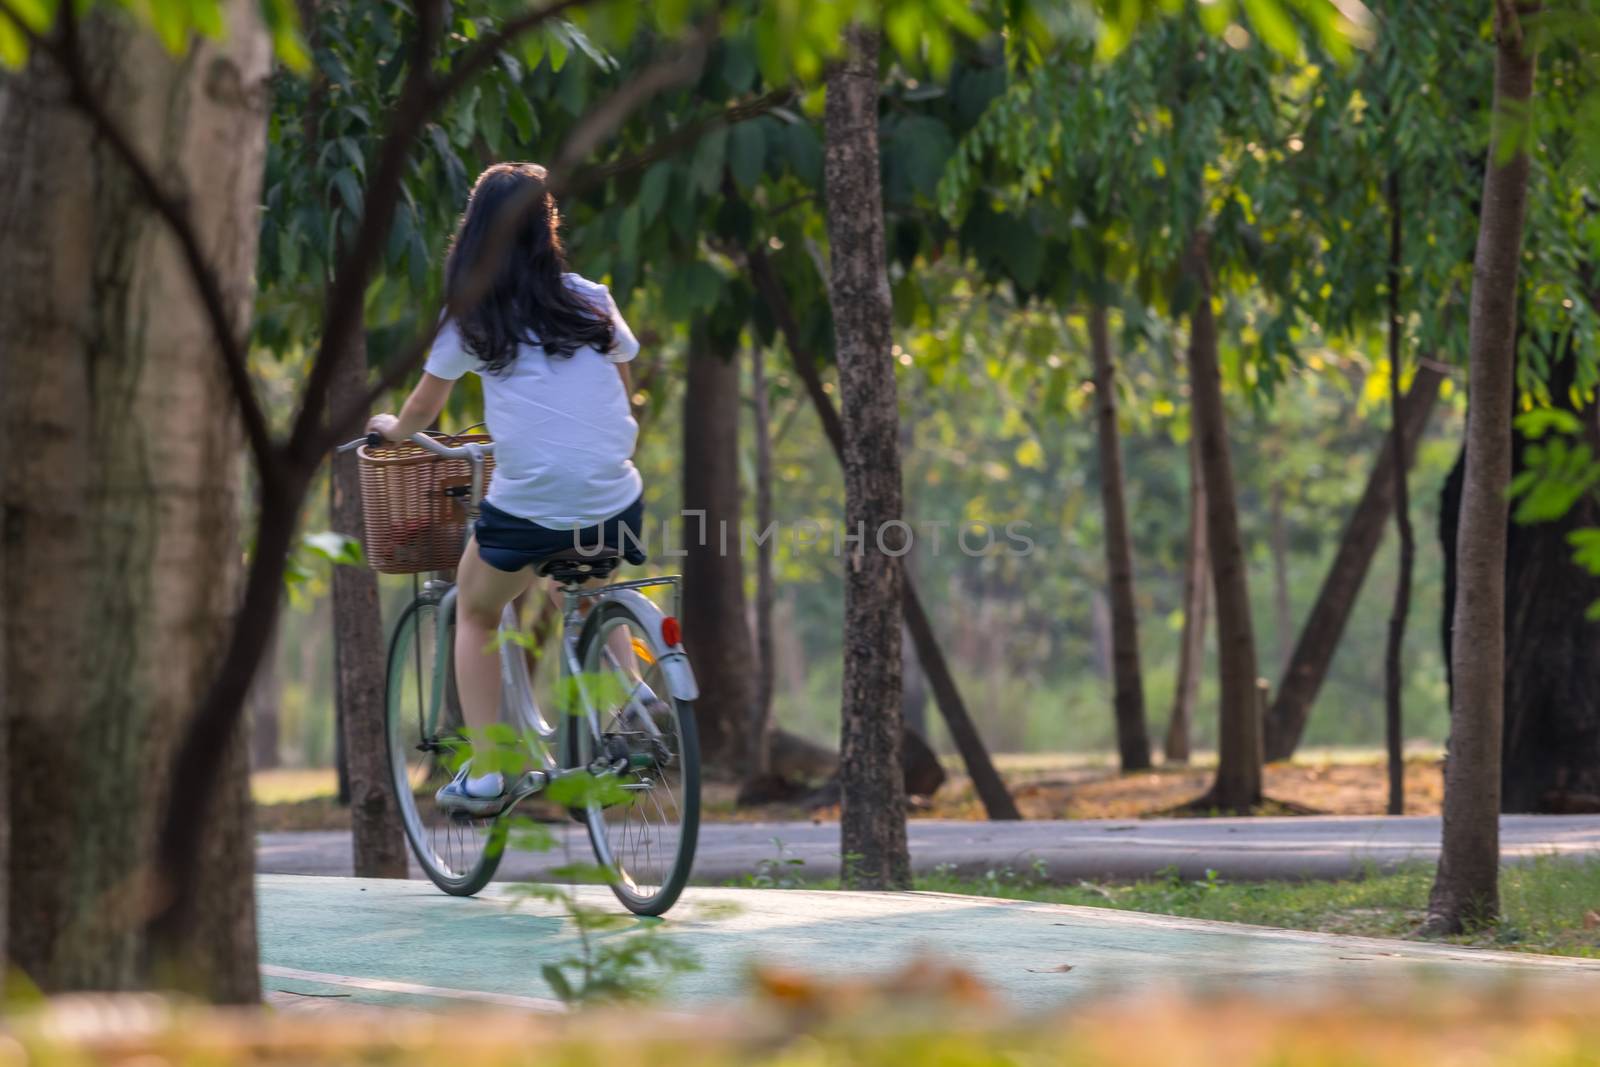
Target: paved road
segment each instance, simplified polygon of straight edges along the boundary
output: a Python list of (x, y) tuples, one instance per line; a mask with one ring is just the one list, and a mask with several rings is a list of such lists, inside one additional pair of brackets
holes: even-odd
[[(1044, 821), (1004, 823), (912, 819), (909, 828), (913, 867), (923, 873), (945, 864), (973, 874), (1008, 866), (1023, 872), (1040, 860), (1052, 880), (1145, 878), (1174, 865), (1184, 877), (1199, 878), (1210, 868), (1226, 879), (1339, 878), (1437, 856), (1440, 825), (1437, 817), (1307, 817), (1299, 818)], [(713, 823), (704, 825), (696, 864), (695, 881), (716, 885), (756, 870), (760, 863), (780, 855), (774, 839), (783, 841), (784, 855), (804, 860), (803, 867), (785, 868), (810, 879), (838, 873), (838, 825), (803, 823)], [(1545, 855), (1600, 857), (1600, 816), (1503, 816), (1502, 855), (1510, 861)], [(258, 846), (258, 871), (269, 874), (351, 875), (349, 835), (338, 832), (262, 834)], [(509, 854), (502, 867), (502, 879), (540, 879), (575, 856), (587, 859), (587, 844), (580, 829), (567, 826), (560, 836), (562, 845), (549, 854)]]
[[(742, 995), (750, 961), (798, 967), (812, 974), (860, 979), (926, 953), (974, 973), (1013, 1007), (1044, 1010), (1084, 995), (1184, 984), (1219, 993), (1255, 990), (1290, 999), (1347, 984), (1371, 992), (1374, 985), (1412, 976), (1455, 983), (1506, 982), (1549, 984), (1552, 997), (1600, 993), (1600, 962), (1288, 931), (1089, 908), (921, 893), (886, 894), (692, 888), (663, 922), (643, 921), (598, 936), (630, 938), (649, 930), (676, 940), (696, 957), (697, 968), (667, 981), (668, 1005), (709, 1007)], [(557, 1008), (540, 967), (572, 957), (578, 946), (571, 922), (557, 903), (518, 896), (514, 886), (492, 886), (476, 899), (451, 898), (417, 882), (262, 875), (258, 896), (264, 981), (273, 1002), (387, 1005), (432, 1010), (473, 1001), (531, 1010)], [(583, 902), (618, 909), (605, 887), (575, 887)]]

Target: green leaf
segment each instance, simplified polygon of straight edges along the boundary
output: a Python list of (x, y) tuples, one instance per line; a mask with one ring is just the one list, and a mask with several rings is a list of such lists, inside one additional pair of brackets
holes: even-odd
[(738, 38), (726, 38), (723, 45), (719, 73), (725, 85), (735, 94), (743, 93), (750, 89), (755, 80), (757, 72), (755, 57), (748, 41)]
[(813, 186), (820, 183), (822, 172), (822, 147), (813, 126), (803, 122), (796, 122), (787, 127), (787, 152), (790, 168), (800, 181)]
[(541, 968), (541, 973), (547, 983), (559, 999), (566, 1003), (573, 1003), (576, 999), (576, 994), (565, 975), (556, 964), (544, 964)]
[(638, 258), (638, 249), (641, 224), (641, 210), (638, 202), (629, 205), (622, 213), (618, 228), (618, 253), (624, 260), (632, 261)]
[(671, 178), (671, 164), (662, 161), (654, 164), (647, 170), (641, 182), (636, 205), (639, 211), (641, 224), (647, 226), (654, 222), (666, 196)]
[(728, 130), (724, 127), (712, 131), (703, 136), (697, 144), (691, 167), (694, 182), (700, 192), (707, 196), (714, 195), (720, 186), (728, 140)]
[(759, 183), (764, 169), (766, 146), (766, 136), (761, 126), (756, 122), (745, 122), (734, 126), (729, 132), (729, 140), (727, 149), (728, 165), (734, 179), (741, 189), (749, 191)]
[(353, 137), (345, 136), (338, 139), (339, 146), (346, 158), (359, 175), (364, 179), (366, 174), (365, 165), (365, 157), (357, 141)]
[(14, 70), (19, 69), (26, 64), (29, 52), (27, 40), (19, 29), (6, 17), (0, 15), (0, 67)]
[(1519, 414), (1515, 420), (1516, 429), (1525, 437), (1531, 440), (1538, 440), (1550, 432), (1568, 435), (1578, 434), (1582, 428), (1581, 421), (1571, 412), (1557, 408), (1541, 407)]
[(931, 198), (955, 148), (955, 140), (946, 125), (938, 119), (927, 115), (911, 115), (895, 125), (884, 149), (889, 172), (887, 181), (897, 187), (898, 199), (905, 199), (911, 191)]
[(1568, 533), (1567, 540), (1574, 550), (1573, 561), (1591, 574), (1600, 575), (1600, 529), (1592, 528), (1582, 528)]
[(546, 43), (543, 35), (538, 33), (530, 33), (523, 37), (518, 51), (524, 64), (530, 71), (538, 68), (545, 57)]
[(1296, 28), (1279, 0), (1242, 0), (1252, 27), (1270, 49), (1290, 59), (1297, 57), (1300, 51), (1300, 39)]
[(506, 113), (515, 128), (520, 148), (530, 148), (538, 130), (538, 125), (535, 113), (526, 93), (522, 92), (519, 87), (512, 86), (506, 94)]
[(332, 531), (321, 531), (303, 535), (301, 544), (311, 554), (336, 565), (364, 565), (365, 561), (361, 543), (358, 539)]
[(334, 174), (333, 183), (344, 208), (352, 214), (359, 217), (363, 209), (363, 197), (359, 178), (353, 169), (341, 169)]
[(306, 42), (299, 31), (299, 11), (294, 4), (294, 0), (262, 0), (261, 13), (272, 37), (272, 49), (281, 63), (296, 74), (306, 75), (310, 68), (310, 53), (306, 49)]

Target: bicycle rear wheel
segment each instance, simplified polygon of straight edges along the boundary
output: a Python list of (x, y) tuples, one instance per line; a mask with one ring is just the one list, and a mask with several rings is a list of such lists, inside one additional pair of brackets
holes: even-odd
[(436, 791), (453, 777), (454, 756), (466, 747), (453, 667), (453, 617), (434, 595), (424, 595), (411, 602), (396, 624), (389, 647), (386, 698), (387, 735), (391, 772), (406, 835), (421, 868), (439, 888), (453, 895), (473, 895), (491, 880), (503, 856), (507, 828), (500, 819), (454, 815), (438, 810), (434, 798)]
[[(700, 815), (700, 754), (692, 704), (674, 698), (657, 660), (666, 650), (626, 603), (603, 599), (589, 612), (576, 651), (598, 719), (599, 735), (584, 717), (567, 722), (567, 766), (589, 768), (605, 786), (620, 785), (622, 796), (613, 803), (591, 798), (586, 807), (586, 825), (599, 865), (607, 870), (613, 892), (629, 911), (643, 915), (661, 915), (674, 905), (690, 876), (697, 840)], [(657, 700), (640, 701), (640, 681)]]

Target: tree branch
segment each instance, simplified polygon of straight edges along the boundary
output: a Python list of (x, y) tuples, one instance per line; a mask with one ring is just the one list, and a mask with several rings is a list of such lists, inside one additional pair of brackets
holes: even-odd
[(82, 113), (131, 174), (143, 197), (165, 222), (178, 244), (212, 331), (237, 403), (246, 438), (262, 480), (276, 479), (278, 455), (249, 372), (245, 347), (228, 312), (227, 303), (183, 198), (164, 189), (158, 178), (95, 92), (83, 63), (74, 4), (64, 2), (60, 5), (56, 41), (46, 39), (26, 24), (8, 0), (0, 0), (0, 14), (14, 24), (34, 48), (48, 56), (67, 82), (70, 103)]
[(721, 113), (687, 124), (632, 155), (587, 169), (578, 175), (571, 184), (572, 189), (584, 189), (667, 157), (696, 142), (711, 130), (725, 126), (730, 127), (763, 115), (789, 102), (794, 95), (790, 89), (779, 89), (726, 109)]

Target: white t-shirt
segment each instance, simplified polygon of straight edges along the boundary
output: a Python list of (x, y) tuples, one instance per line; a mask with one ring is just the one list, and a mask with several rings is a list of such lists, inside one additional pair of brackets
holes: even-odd
[(487, 500), (501, 511), (555, 529), (575, 529), (600, 523), (624, 511), (642, 492), (642, 480), (631, 459), (639, 429), (615, 364), (632, 361), (640, 345), (619, 313), (607, 287), (568, 272), (565, 283), (612, 319), (615, 337), (613, 350), (604, 354), (584, 345), (567, 357), (549, 358), (540, 345), (522, 343), (513, 362), (499, 373), (483, 370), (477, 357), (467, 350), (454, 320), (441, 327), (424, 369), (440, 379), (457, 380), (470, 370), (481, 375), (487, 427), (495, 442), (495, 469)]

